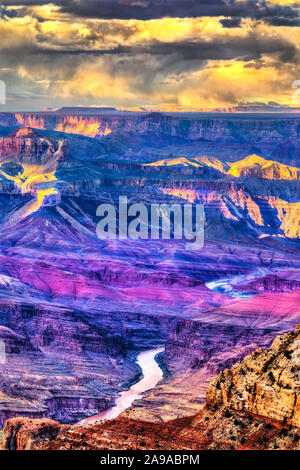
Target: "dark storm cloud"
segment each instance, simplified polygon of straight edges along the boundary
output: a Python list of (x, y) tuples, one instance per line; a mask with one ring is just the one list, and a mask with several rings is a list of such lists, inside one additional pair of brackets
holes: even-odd
[(125, 46), (119, 45), (113, 48), (96, 50), (86, 49), (45, 49), (39, 51), (44, 54), (52, 54), (89, 55), (93, 56), (109, 55), (144, 56), (148, 55), (156, 57), (169, 57), (169, 63), (178, 61), (182, 64), (189, 62), (205, 61), (210, 60), (229, 60), (240, 59), (246, 62), (252, 60), (259, 59), (264, 55), (276, 54), (280, 62), (292, 62), (294, 63), (298, 61), (298, 52), (296, 46), (283, 39), (270, 37), (258, 38), (253, 34), (244, 38), (215, 38), (211, 40), (171, 42), (150, 41), (147, 45), (137, 46)]
[[(5, 81), (9, 84), (11, 96), (19, 101), (22, 92), (23, 100), (38, 98), (48, 104), (62, 96), (64, 103), (83, 97), (85, 103), (94, 103), (94, 99), (106, 98), (112, 103), (125, 101), (135, 104), (143, 101), (170, 102), (179, 99), (188, 106), (200, 97), (198, 101), (200, 107), (207, 101), (211, 107), (211, 96), (216, 103), (236, 103), (250, 96), (261, 98), (265, 92), (268, 99), (277, 97), (278, 91), (290, 86), (294, 72), (300, 62), (297, 40), (283, 29), (282, 36), (276, 26), (297, 26), (299, 21), (298, 9), (261, 1), (249, 0), (238, 2), (234, 0), (87, 0), (77, 1), (1, 0), (0, 14), (7, 20), (0, 23), (1, 32), (0, 62)], [(149, 25), (135, 21), (91, 21), (95, 19), (124, 19), (133, 18), (143, 20), (166, 17), (196, 17), (213, 16), (215, 21), (201, 22), (187, 19), (183, 21), (168, 21)], [(29, 7), (53, 3), (61, 10), (31, 8)], [(28, 17), (25, 22), (9, 21), (15, 15)], [(281, 89), (278, 84), (278, 75), (286, 77)], [(265, 21), (258, 24), (244, 21), (245, 18)], [(51, 20), (53, 24), (48, 27), (42, 22)], [(162, 31), (166, 23), (165, 33), (160, 36), (160, 26)], [(275, 30), (264, 25), (275, 25)], [(169, 37), (167, 25), (171, 25)], [(225, 28), (237, 28), (233, 32)], [(180, 28), (185, 23), (190, 27)]]
[(290, 18), (277, 17), (273, 18), (269, 18), (265, 20), (265, 23), (271, 26), (280, 27), (280, 26), (293, 27), (299, 27), (300, 25), (300, 18)]
[(42, 0), (16, 0), (2, 0), (1, 3), (5, 6), (22, 6), (26, 7), (35, 6), (41, 6), (47, 4), (54, 4), (58, 5), (63, 3), (61, 0), (60, 2), (55, 0), (51, 1), (52, 0), (47, 1), (47, 0), (43, 2)]
[(219, 16), (243, 18), (249, 17), (253, 19), (278, 18), (298, 18), (298, 10), (289, 6), (277, 5), (271, 2), (255, 0), (247, 0), (240, 2), (233, 0), (76, 0), (50, 0), (43, 2), (39, 0), (3, 0), (2, 5), (13, 5), (32, 6), (43, 5), (51, 3), (60, 7), (61, 11), (76, 16), (87, 18), (112, 19), (135, 19), (144, 20), (157, 19), (165, 17), (193, 17), (210, 16), (215, 17)]
[(235, 17), (237, 18), (229, 18), (220, 20), (220, 22), (224, 28), (233, 28), (240, 27), (242, 18)]
[[(286, 62), (295, 61), (297, 53), (297, 48), (292, 44), (282, 39), (267, 38), (256, 38), (253, 34), (249, 37), (243, 38), (224, 38), (220, 39), (216, 38), (209, 41), (185, 42), (171, 42), (169, 43), (153, 42), (147, 47), (134, 47), (132, 51), (154, 55), (179, 55), (182, 61), (199, 60), (231, 60), (244, 57), (249, 61), (249, 56), (253, 59), (258, 59), (264, 54), (279, 54), (280, 60)], [(128, 47), (126, 51), (128, 54)]]
[(233, 0), (153, 0), (146, 1), (142, 0), (85, 0), (77, 2), (67, 1), (61, 5), (61, 10), (78, 16), (109, 19), (131, 19), (133, 18), (143, 20), (155, 19), (165, 17), (190, 17), (213, 16), (242, 17), (250, 17), (254, 19), (258, 19), (278, 17), (287, 18), (293, 18), (298, 16), (298, 12), (293, 8), (286, 6), (275, 5), (270, 3), (253, 0), (247, 0), (240, 2)]
[(9, 10), (5, 7), (0, 5), (0, 18), (13, 18), (17, 17), (19, 12), (15, 9), (11, 9)]
[[(229, 36), (215, 36), (211, 34), (209, 38), (164, 42), (153, 40), (146, 41), (142, 44), (128, 45), (121, 44), (117, 45), (110, 39), (106, 40), (107, 36), (113, 38), (114, 34), (122, 36), (125, 40), (135, 32), (136, 25), (127, 25), (124, 29), (114, 22), (92, 24), (90, 33), (85, 36), (78, 36), (74, 34), (66, 39), (50, 32), (44, 33), (36, 25), (37, 31), (34, 41), (30, 43), (20, 43), (15, 47), (12, 41), (8, 47), (2, 44), (2, 54), (6, 55), (6, 61), (15, 62), (19, 57), (21, 61), (23, 56), (39, 54), (52, 60), (57, 60), (53, 57), (64, 55), (118, 56), (121, 60), (124, 56), (132, 57), (137, 56), (153, 56), (163, 63), (167, 60), (159, 57), (170, 56), (169, 64), (178, 61), (185, 66), (197, 67), (201, 61), (214, 60), (241, 60), (246, 62), (259, 59), (264, 55), (273, 55), (274, 59), (283, 62), (298, 62), (298, 56), (297, 47), (287, 39), (264, 34), (260, 36), (253, 32), (241, 37)], [(128, 0), (119, 0), (118, 4), (128, 7), (128, 3), (145, 9), (158, 1)], [(241, 24), (241, 15), (219, 20), (225, 29), (237, 27)], [(177, 0), (160, 0), (160, 4), (166, 5), (175, 4), (179, 5), (184, 2)], [(227, 0), (225, 6), (237, 8), (245, 3), (240, 1), (238, 7), (234, 0)], [(95, 0), (85, 0), (85, 2), (76, 2), (83, 8), (95, 3)], [(215, 6), (225, 5), (225, 0), (211, 0), (210, 6)], [(204, 1), (186, 0), (186, 4), (208, 5)], [(118, 0), (104, 1), (97, 0), (97, 4), (116, 4)], [(22, 5), (45, 3), (33, 0), (29, 1), (23, 0)], [(292, 22), (300, 21), (296, 18), (280, 18), (283, 24), (284, 20)], [(257, 1), (249, 1), (245, 4), (257, 5)], [(6, 3), (16, 4), (17, 0), (6, 1)], [(75, 3), (68, 0), (63, 4), (68, 5)], [(278, 16), (268, 21), (278, 21)], [(262, 8), (270, 8), (264, 2)], [(273, 5), (277, 9), (282, 7)]]

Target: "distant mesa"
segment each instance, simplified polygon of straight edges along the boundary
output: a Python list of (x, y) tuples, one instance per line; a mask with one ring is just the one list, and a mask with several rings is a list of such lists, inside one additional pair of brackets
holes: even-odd
[(161, 120), (163, 116), (161, 112), (160, 112), (154, 111), (156, 112), (149, 112), (151, 113), (147, 114), (146, 119), (150, 120), (154, 119), (152, 120)]
[(117, 109), (113, 107), (63, 107), (53, 112), (57, 113), (70, 115), (68, 114), (83, 114), (96, 115), (100, 113), (100, 114), (104, 112), (117, 112)]

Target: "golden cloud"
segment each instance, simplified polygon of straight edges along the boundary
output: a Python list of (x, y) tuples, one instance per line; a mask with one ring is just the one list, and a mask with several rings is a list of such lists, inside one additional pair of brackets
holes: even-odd
[[(219, 45), (232, 40), (233, 48), (240, 41), (262, 40), (279, 41), (290, 44), (299, 52), (300, 28), (270, 26), (261, 21), (244, 19), (239, 27), (224, 29), (220, 21), (224, 17), (180, 18), (167, 18), (146, 21), (134, 20), (106, 20), (71, 18), (52, 4), (27, 9), (27, 15), (19, 17), (0, 19), (1, 48), (5, 51), (2, 62), (3, 70), (11, 70), (24, 81), (24, 87), (31, 83), (33, 88), (50, 94), (60, 100), (80, 97), (82, 103), (91, 98), (96, 101), (123, 104), (174, 102), (186, 107), (217, 107), (230, 106), (242, 102), (263, 102), (274, 101), (281, 104), (291, 104), (291, 82), (298, 78), (296, 64), (282, 65), (279, 53), (273, 52), (263, 54), (255, 59), (238, 57), (226, 60), (201, 59), (196, 56), (188, 62), (188, 58), (176, 57), (177, 69), (168, 54), (159, 52), (160, 45), (179, 44), (204, 44), (213, 46), (217, 40)], [(292, 1), (272, 0), (277, 4), (296, 4)], [(129, 47), (129, 53), (118, 53), (118, 47)], [(159, 49), (155, 56), (151, 56), (152, 43)], [(149, 52), (146, 59), (144, 51), (135, 53), (135, 49)], [(101, 51), (105, 51), (105, 55), (101, 56)]]

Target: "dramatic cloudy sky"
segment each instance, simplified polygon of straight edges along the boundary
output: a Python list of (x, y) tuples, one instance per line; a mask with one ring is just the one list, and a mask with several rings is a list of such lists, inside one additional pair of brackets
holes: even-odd
[(36, 0), (0, 0), (0, 79), (7, 83), (7, 106), (0, 109), (29, 110), (66, 105), (116, 105), (132, 107), (142, 105), (178, 104), (184, 108), (220, 108), (250, 103), (274, 103), (293, 106), (291, 85), (294, 80), (300, 80), (300, 0), (55, 0), (51, 2)]

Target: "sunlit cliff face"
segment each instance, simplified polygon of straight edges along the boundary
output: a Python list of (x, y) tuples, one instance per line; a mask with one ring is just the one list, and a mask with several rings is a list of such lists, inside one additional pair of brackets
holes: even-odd
[(106, 123), (103, 127), (100, 121), (95, 118), (84, 118), (76, 116), (67, 116), (56, 126), (55, 130), (67, 133), (84, 135), (89, 137), (104, 136), (108, 135), (112, 132)]
[(28, 208), (25, 213), (25, 217), (26, 217), (38, 211), (45, 203), (46, 199), (50, 196), (51, 196), (56, 199), (56, 195), (57, 197), (59, 195), (58, 191), (54, 188), (50, 188), (48, 189), (40, 190), (36, 190), (36, 199)]
[[(264, 211), (266, 207), (273, 212), (276, 216), (283, 234), (289, 238), (300, 238), (300, 202), (288, 202), (278, 197), (258, 196), (254, 200), (248, 192), (243, 190), (237, 190), (233, 185), (231, 189), (226, 195), (215, 191), (211, 191), (204, 194), (196, 189), (174, 188), (160, 188), (164, 193), (173, 196), (189, 201), (191, 203), (202, 201), (206, 204), (213, 204), (217, 203), (224, 217), (228, 219), (238, 220), (232, 208), (236, 206), (240, 208), (245, 217), (249, 217), (257, 226), (261, 227), (268, 226), (264, 219)], [(223, 163), (216, 158), (208, 157), (196, 157), (192, 159), (182, 158), (178, 158), (166, 160), (162, 160), (148, 164), (151, 166), (196, 166), (196, 167), (207, 166), (214, 168), (223, 173), (233, 177), (233, 180), (239, 178), (258, 178), (263, 185), (265, 180), (287, 180), (291, 181), (300, 179), (300, 169), (262, 158), (256, 155), (251, 155), (241, 160), (233, 163), (229, 162)]]
[[(56, 174), (57, 162), (61, 155), (63, 143), (63, 141), (59, 142), (57, 151), (55, 151), (51, 143), (45, 139), (40, 137), (31, 129), (27, 127), (23, 127), (14, 132), (8, 138), (8, 146), (7, 155), (2, 158), (0, 165), (0, 175), (10, 181), (14, 182), (15, 187), (19, 189), (22, 195), (30, 194), (34, 196), (33, 200), (26, 204), (20, 213), (20, 217), (23, 218), (37, 211), (47, 203), (55, 203), (59, 198), (59, 193), (55, 186), (57, 182)], [(13, 161), (23, 168), (15, 175), (9, 174), (5, 168), (5, 164)], [(44, 153), (38, 156), (34, 154), (30, 155), (30, 149), (36, 149), (37, 145), (42, 146)], [(9, 150), (13, 152), (13, 144), (20, 150), (20, 160), (16, 162), (14, 152), (10, 155)], [(25, 159), (22, 158), (22, 148), (25, 153)]]
[(44, 173), (46, 167), (42, 165), (31, 165), (23, 164), (23, 172), (18, 174), (17, 176), (12, 176), (6, 173), (0, 169), (0, 173), (4, 176), (9, 180), (13, 181), (20, 190), (23, 195), (35, 191), (35, 187), (40, 183), (43, 183), (52, 181), (56, 181), (56, 176), (55, 178), (54, 172), (50, 173)]
[(17, 113), (15, 116), (17, 120), (18, 123), (22, 126), (28, 126), (37, 129), (41, 129), (41, 130), (45, 128), (44, 125), (44, 121), (42, 117), (38, 117), (40, 118), (38, 120), (35, 116), (27, 115), (26, 118), (26, 123), (24, 118), (21, 114)]
[[(112, 132), (107, 123), (102, 123), (101, 117), (86, 117), (71, 115), (65, 115), (57, 124), (54, 130), (60, 132), (83, 135), (91, 138), (98, 137), (104, 137), (108, 135)], [(19, 124), (23, 126), (27, 126), (42, 130), (45, 129), (45, 121), (41, 115), (38, 116), (33, 114), (28, 113), (24, 114), (16, 113), (15, 116)]]
[(41, 189), (39, 186), (43, 183), (53, 183), (57, 181), (55, 174), (55, 172), (49, 173), (43, 171), (47, 171), (45, 166), (41, 165), (29, 165), (23, 164), (23, 173), (20, 173), (16, 176), (12, 176), (8, 174), (0, 168), (0, 174), (9, 180), (14, 182), (16, 187), (20, 189), (22, 196), (29, 193), (34, 195), (35, 199), (27, 208), (27, 209), (24, 213), (24, 218), (37, 211), (42, 207), (44, 202), (47, 197), (59, 195), (54, 186), (46, 189)]
[(254, 154), (236, 162), (223, 162), (217, 158), (204, 156), (191, 158), (180, 157), (157, 161), (146, 165), (159, 167), (168, 166), (184, 166), (201, 167), (206, 166), (214, 168), (224, 174), (226, 174), (236, 178), (245, 177), (254, 177), (275, 180), (300, 180), (300, 169), (298, 168), (283, 164), (276, 161), (268, 160)]
[(225, 218), (233, 220), (238, 220), (237, 215), (232, 209), (236, 207), (240, 208), (245, 217), (249, 218), (259, 227), (267, 226), (263, 216), (263, 210), (267, 205), (275, 211), (277, 218), (280, 223), (279, 228), (286, 237), (293, 239), (300, 239), (300, 202), (292, 203), (281, 199), (277, 197), (258, 197), (257, 202), (252, 199), (250, 195), (240, 190), (236, 192), (233, 188), (227, 195), (223, 195), (216, 191), (212, 191), (205, 194), (199, 191), (193, 189), (171, 188), (161, 188), (161, 191), (165, 194), (178, 197), (193, 203), (200, 201), (206, 204), (217, 204), (221, 212)]

